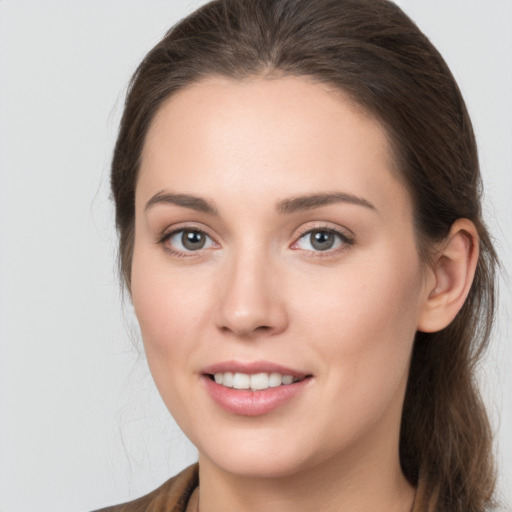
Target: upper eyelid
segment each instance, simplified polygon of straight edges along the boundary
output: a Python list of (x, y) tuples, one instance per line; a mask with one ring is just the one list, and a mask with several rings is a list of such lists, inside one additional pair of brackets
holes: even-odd
[(317, 230), (323, 230), (332, 232), (340, 234), (342, 237), (350, 239), (355, 239), (355, 233), (347, 227), (332, 223), (326, 222), (314, 222), (304, 224), (296, 230), (294, 236), (294, 240), (296, 241), (303, 236), (310, 232)]
[[(315, 222), (311, 225), (304, 226), (304, 224), (300, 227), (295, 229), (291, 236), (294, 237), (302, 236), (311, 231), (323, 229), (329, 231), (338, 232), (343, 235), (348, 232), (349, 236), (354, 236), (354, 233), (348, 228), (337, 225), (335, 227), (332, 223)], [(212, 238), (215, 238), (210, 232), (209, 228), (199, 223), (184, 222), (176, 225), (168, 226), (158, 232), (162, 236), (168, 236), (174, 233), (185, 230), (195, 230), (203, 232)]]
[(158, 232), (157, 239), (158, 242), (163, 241), (169, 238), (175, 234), (181, 231), (197, 231), (203, 233), (209, 237), (216, 243), (218, 243), (215, 236), (214, 238), (209, 229), (201, 224), (197, 223), (184, 222), (186, 223), (179, 223), (176, 225), (168, 226)]
[[(300, 240), (301, 240), (306, 236), (316, 231), (323, 231), (337, 235), (342, 242), (346, 244), (348, 243), (352, 244), (355, 240), (353, 238), (346, 235), (338, 230), (333, 229), (321, 228), (312, 229), (308, 230), (294, 240), (294, 241), (291, 245), (292, 247), (298, 244)], [(328, 253), (328, 250), (324, 251)]]

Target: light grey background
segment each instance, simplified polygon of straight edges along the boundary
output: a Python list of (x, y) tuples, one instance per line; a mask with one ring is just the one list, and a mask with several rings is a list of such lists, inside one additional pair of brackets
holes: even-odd
[[(115, 272), (115, 237), (108, 185), (108, 167), (128, 79), (143, 55), (175, 21), (203, 2), (199, 0), (110, 0), (106, 2), (50, 0), (0, 0), (0, 511), (5, 512), (79, 512), (131, 499), (150, 490), (195, 459), (195, 450), (178, 431), (156, 393), (142, 354), (137, 353), (137, 329), (129, 303), (123, 305)], [(486, 218), (495, 236), (505, 269), (512, 266), (512, 0), (404, 0), (399, 2), (439, 48), (459, 81), (476, 128), (486, 189)], [(500, 486), (503, 496), (512, 502), (512, 393), (511, 298), (510, 284), (502, 280), (499, 324), (491, 351), (482, 370), (482, 381), (496, 429), (501, 467)]]

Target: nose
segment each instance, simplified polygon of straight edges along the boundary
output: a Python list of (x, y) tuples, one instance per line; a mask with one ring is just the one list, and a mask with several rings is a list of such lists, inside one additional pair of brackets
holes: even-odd
[(272, 336), (285, 330), (288, 324), (288, 317), (284, 301), (284, 295), (276, 266), (260, 255), (253, 253), (253, 255), (241, 256), (226, 263), (226, 272), (222, 272), (218, 309), (217, 324), (222, 331), (231, 333), (241, 338), (253, 338), (261, 336)]

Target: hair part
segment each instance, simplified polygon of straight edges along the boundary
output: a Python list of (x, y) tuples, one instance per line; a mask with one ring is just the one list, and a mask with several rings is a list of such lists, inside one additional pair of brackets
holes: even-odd
[(418, 488), (415, 511), (478, 512), (492, 506), (495, 478), (490, 425), (475, 382), (475, 369), (489, 341), (495, 308), (495, 270), (498, 260), (481, 216), (481, 182), (476, 144), (472, 126), (462, 95), (445, 61), (418, 27), (394, 4), (387, 0), (213, 0), (181, 21), (149, 52), (136, 71), (130, 84), (112, 164), (111, 182), (116, 208), (116, 221), (120, 239), (120, 270), (129, 290), (135, 227), (135, 190), (145, 138), (153, 118), (164, 102), (179, 90), (214, 74), (239, 81), (250, 77), (303, 76), (339, 89), (380, 122), (387, 131), (398, 172), (412, 199), (419, 252), (425, 264), (433, 246), (447, 235), (455, 219), (466, 218), (475, 223), (480, 239), (480, 255), (474, 281), (463, 308), (448, 327), (437, 333), (416, 333), (400, 433), (400, 460), (405, 477)]

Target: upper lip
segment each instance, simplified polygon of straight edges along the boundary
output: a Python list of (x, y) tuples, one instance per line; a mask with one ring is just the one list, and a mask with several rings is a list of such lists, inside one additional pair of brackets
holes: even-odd
[(302, 379), (311, 374), (268, 361), (259, 361), (245, 362), (232, 360), (215, 363), (204, 368), (201, 373), (208, 375), (213, 375), (217, 373), (224, 373), (228, 372), (249, 374), (266, 373), (279, 373), (282, 375), (290, 375), (295, 378)]

